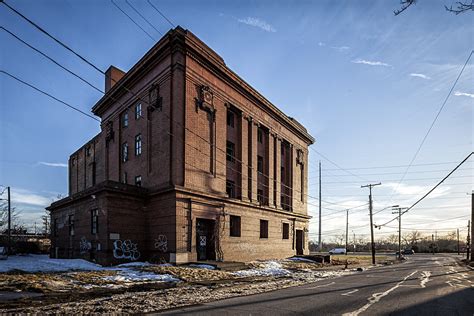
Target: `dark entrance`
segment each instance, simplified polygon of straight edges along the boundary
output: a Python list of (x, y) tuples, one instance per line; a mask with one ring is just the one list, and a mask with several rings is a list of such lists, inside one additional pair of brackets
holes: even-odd
[(200, 260), (215, 260), (216, 256), (215, 251), (215, 243), (214, 232), (215, 222), (214, 220), (202, 219), (198, 218), (196, 221), (196, 233), (197, 241), (196, 239), (197, 259)]
[(303, 230), (296, 230), (296, 254), (299, 255), (303, 255), (303, 249), (304, 237)]

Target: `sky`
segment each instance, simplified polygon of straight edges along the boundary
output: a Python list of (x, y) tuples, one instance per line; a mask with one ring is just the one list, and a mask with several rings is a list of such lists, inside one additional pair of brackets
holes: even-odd
[[(451, 94), (449, 92), (474, 46), (474, 12), (455, 15), (446, 11), (443, 6), (454, 4), (452, 0), (422, 0), (396, 17), (392, 12), (399, 8), (399, 0), (374, 1), (167, 1), (149, 0), (175, 24), (191, 31), (223, 57), (228, 66), (286, 114), (299, 120), (317, 140), (309, 152), (309, 190), (310, 238), (316, 241), (318, 230), (318, 161), (322, 162), (322, 238), (327, 243), (345, 232), (345, 209), (357, 207), (349, 211), (349, 235), (358, 239), (369, 237), (368, 190), (360, 185), (382, 182), (373, 189), (375, 223), (381, 225), (394, 217), (390, 205), (410, 206), (440, 180), (473, 150), (474, 57), (469, 61)], [(67, 196), (67, 162), (69, 155), (100, 131), (99, 123), (0, 73), (0, 185), (11, 186), (13, 204), (20, 212), (21, 221), (30, 227), (44, 214), (44, 207), (60, 196)], [(143, 31), (109, 1), (87, 0), (6, 0), (9, 4), (105, 70), (112, 65), (128, 71), (171, 26), (144, 0), (128, 0), (153, 26), (148, 25), (124, 0), (115, 0), (116, 4), (139, 24)], [(15, 39), (0, 29), (0, 68), (89, 113), (101, 94)], [(459, 228), (462, 236), (466, 236), (473, 180), (472, 157), (431, 195), (402, 217), (402, 230), (418, 230), (427, 236), (436, 233), (439, 237)], [(0, 5), (2, 26), (99, 87), (105, 85), (103, 76), (39, 32), (3, 5)], [(407, 174), (403, 175), (448, 94), (448, 100)], [(375, 232), (378, 239), (397, 232), (395, 221)]]

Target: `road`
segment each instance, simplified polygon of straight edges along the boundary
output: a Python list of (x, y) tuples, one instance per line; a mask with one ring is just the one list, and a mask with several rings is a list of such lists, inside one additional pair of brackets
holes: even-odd
[(295, 314), (302, 315), (342, 315), (346, 316), (371, 315), (474, 315), (474, 272), (457, 264), (454, 256), (438, 254), (434, 255), (427, 255), (417, 254), (410, 257), (403, 263), (390, 266), (374, 267), (365, 271), (319, 282), (251, 296), (238, 297), (182, 308), (166, 311), (166, 315), (279, 315)]

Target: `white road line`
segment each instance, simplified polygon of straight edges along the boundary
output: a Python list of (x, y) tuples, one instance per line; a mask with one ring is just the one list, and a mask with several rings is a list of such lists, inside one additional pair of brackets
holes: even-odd
[(349, 295), (354, 293), (360, 290), (356, 289), (351, 291), (350, 291), (346, 293), (340, 294), (343, 296), (349, 296)]
[(410, 277), (417, 273), (418, 271), (419, 270), (415, 270), (415, 271), (406, 276), (402, 281), (398, 282), (395, 286), (384, 292), (377, 293), (373, 294), (369, 299), (368, 297), (368, 303), (357, 310), (348, 313), (344, 313), (343, 316), (356, 316), (365, 311), (369, 308), (376, 303), (380, 301), (380, 299), (386, 296), (399, 287)]
[(306, 288), (307, 289), (313, 289), (329, 286), (335, 284), (335, 282), (331, 282), (331, 283), (320, 285), (314, 287)]

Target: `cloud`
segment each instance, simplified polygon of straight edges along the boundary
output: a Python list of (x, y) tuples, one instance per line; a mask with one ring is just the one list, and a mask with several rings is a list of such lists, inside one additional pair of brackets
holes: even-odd
[(46, 207), (52, 203), (52, 197), (47, 197), (31, 191), (23, 189), (13, 188), (11, 191), (11, 197), (12, 203), (15, 207), (15, 204), (24, 204), (28, 205)]
[(318, 46), (323, 47), (321, 46), (325, 46), (327, 45), (323, 42), (318, 42)]
[(361, 64), (363, 64), (373, 66), (378, 66), (391, 67), (391, 65), (380, 61), (372, 61), (360, 59), (355, 59), (357, 60), (353, 60), (352, 63)]
[(424, 79), (429, 80), (432, 78), (428, 76), (420, 73), (410, 73), (410, 76), (415, 77), (421, 78)]
[(351, 49), (350, 48), (349, 46), (331, 46), (331, 48), (337, 50), (337, 51), (343, 53), (341, 52), (345, 52)]
[[(411, 195), (415, 196), (410, 200), (415, 200), (417, 199), (429, 191), (433, 187), (429, 185), (411, 185), (400, 183), (400, 184), (392, 182), (390, 183), (385, 183), (384, 185), (393, 189), (394, 194)], [(446, 195), (451, 188), (448, 185), (443, 187), (439, 187), (428, 196), (427, 199), (431, 198), (440, 197)]]
[(244, 19), (238, 19), (238, 22), (245, 24), (262, 29), (263, 30), (269, 32), (276, 32), (276, 29), (271, 25), (265, 21), (258, 18), (251, 17), (247, 17)]
[(41, 165), (52, 167), (58, 167), (67, 168), (68, 166), (68, 165), (64, 163), (60, 163), (44, 162), (39, 162), (36, 164)]
[(468, 93), (457, 91), (455, 91), (454, 94), (456, 96), (465, 96), (469, 97), (474, 98), (474, 94), (472, 93)]

